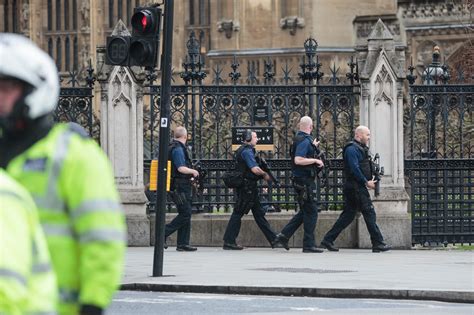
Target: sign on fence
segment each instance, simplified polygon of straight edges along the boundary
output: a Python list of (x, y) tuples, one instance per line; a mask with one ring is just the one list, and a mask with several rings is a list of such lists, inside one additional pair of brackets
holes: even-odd
[(255, 122), (256, 121), (269, 121), (269, 109), (267, 105), (266, 104), (260, 105), (261, 104), (256, 104), (256, 106), (254, 106), (253, 113)]
[(234, 151), (238, 149), (244, 140), (246, 131), (250, 129), (251, 130), (257, 133), (258, 142), (256, 146), (257, 151), (258, 150), (270, 151), (274, 150), (273, 133), (273, 127), (262, 127), (251, 126), (247, 127), (232, 127), (232, 150)]

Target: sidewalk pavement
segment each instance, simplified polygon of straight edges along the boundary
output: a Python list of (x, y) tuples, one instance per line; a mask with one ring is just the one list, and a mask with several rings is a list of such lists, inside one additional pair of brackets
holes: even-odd
[(122, 290), (241, 294), (328, 297), (405, 299), (446, 301), (451, 302), (474, 303), (474, 251), (448, 250), (394, 250), (383, 253), (374, 253), (366, 249), (342, 249), (338, 252), (325, 252), (320, 254), (302, 253), (301, 249), (294, 248), (289, 251), (283, 249), (255, 248), (247, 248), (242, 251), (225, 251), (220, 248), (201, 247), (195, 252), (177, 252), (173, 246), (165, 250), (164, 259), (163, 277), (152, 277), (154, 247), (128, 247)]

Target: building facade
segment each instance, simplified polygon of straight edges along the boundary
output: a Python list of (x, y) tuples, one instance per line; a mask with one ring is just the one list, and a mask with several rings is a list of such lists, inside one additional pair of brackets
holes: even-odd
[[(453, 68), (462, 65), (466, 76), (471, 79), (473, 74), (473, 0), (330, 0), (180, 0), (175, 2), (173, 62), (174, 74), (181, 72), (186, 53), (186, 41), (193, 30), (201, 43), (201, 51), (206, 70), (218, 65), (224, 67), (229, 66), (235, 54), (243, 68), (251, 69), (258, 78), (262, 76), (265, 60), (271, 58), (277, 70), (287, 63), (292, 67), (298, 67), (303, 53), (302, 43), (310, 36), (318, 40), (318, 50), (323, 66), (334, 62), (344, 68), (350, 55), (354, 54), (358, 46), (366, 45), (366, 39), (377, 20), (381, 18), (395, 37), (397, 45), (404, 47), (407, 64), (413, 63), (419, 71), (428, 63), (434, 46), (440, 46), (443, 60)], [(129, 28), (134, 6), (153, 4), (158, 1), (122, 0), (4, 0), (0, 7), (0, 31), (22, 33), (34, 40), (55, 59), (62, 76), (68, 76), (71, 71), (82, 73), (90, 59), (95, 65), (96, 47), (104, 45), (106, 39), (120, 18)]]

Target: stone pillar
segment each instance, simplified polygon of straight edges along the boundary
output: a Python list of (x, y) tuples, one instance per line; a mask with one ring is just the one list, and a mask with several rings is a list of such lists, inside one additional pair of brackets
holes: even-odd
[[(377, 222), (387, 243), (397, 248), (409, 248), (411, 244), (411, 218), (408, 212), (408, 195), (405, 190), (404, 182), (403, 122), (403, 85), (405, 64), (404, 47), (395, 47), (394, 38), (383, 22), (379, 19), (375, 25), (368, 39), (368, 46), (359, 48), (358, 52), (359, 66), (362, 70), (360, 74), (361, 89), (360, 110), (360, 121), (362, 125), (368, 126), (371, 131), (370, 150), (372, 154), (379, 153), (381, 164), (386, 172), (381, 181), (381, 195), (373, 198), (377, 216)], [(358, 222), (359, 246), (364, 248), (372, 246), (363, 218), (361, 216)]]
[[(126, 213), (128, 229), (128, 244), (134, 246), (150, 246), (150, 225), (145, 206), (146, 198), (144, 192), (143, 173), (143, 80), (137, 80), (136, 74), (126, 67), (104, 65), (105, 55), (105, 48), (97, 48), (98, 69), (102, 69), (99, 74), (98, 80), (100, 84), (101, 100), (100, 112), (101, 116), (101, 146), (109, 157), (112, 163), (119, 192)], [(130, 35), (125, 25), (119, 20), (112, 34)]]
[[(83, 28), (87, 30), (95, 30), (90, 33), (90, 47), (96, 47), (104, 42), (105, 37), (104, 32), (104, 8), (105, 4), (101, 1), (90, 1), (89, 5), (87, 4), (88, 0), (82, 0), (80, 7), (81, 25), (82, 23), (81, 29)], [(96, 52), (91, 50), (92, 57), (91, 55), (92, 60), (96, 60)]]
[(36, 1), (31, 1), (29, 4), (29, 34), (24, 35), (27, 36), (38, 45), (47, 51), (46, 44), (42, 45), (43, 43), (43, 39), (44, 35), (42, 29), (42, 22), (44, 18), (44, 14), (42, 13), (47, 13), (46, 10), (43, 10), (43, 3)]

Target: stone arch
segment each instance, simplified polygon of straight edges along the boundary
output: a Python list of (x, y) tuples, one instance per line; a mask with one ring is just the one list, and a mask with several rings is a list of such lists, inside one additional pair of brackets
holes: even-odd
[(392, 105), (395, 96), (393, 90), (394, 81), (392, 77), (387, 70), (384, 63), (383, 64), (375, 79), (375, 95), (374, 99), (375, 105), (382, 100), (388, 103), (386, 104)]

